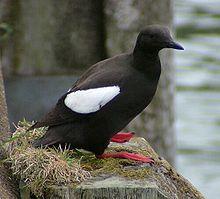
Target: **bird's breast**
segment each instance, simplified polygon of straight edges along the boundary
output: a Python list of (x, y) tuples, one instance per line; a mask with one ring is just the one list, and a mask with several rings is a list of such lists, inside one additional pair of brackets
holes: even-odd
[(121, 91), (119, 95), (107, 105), (103, 111), (107, 118), (111, 117), (121, 121), (128, 121), (128, 122), (141, 112), (144, 108), (145, 109), (152, 100), (152, 99), (155, 94), (157, 86), (157, 82), (152, 81), (142, 77), (138, 78), (131, 78), (120, 87)]

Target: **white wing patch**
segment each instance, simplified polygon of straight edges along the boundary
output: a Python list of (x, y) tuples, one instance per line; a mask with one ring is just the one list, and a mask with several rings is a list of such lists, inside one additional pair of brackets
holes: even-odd
[(84, 114), (89, 113), (95, 112), (99, 110), (106, 104), (110, 101), (120, 93), (120, 89), (119, 86), (108, 86), (110, 87), (92, 88), (94, 89), (83, 90), (79, 90), (75, 92), (73, 92), (67, 95), (64, 101), (65, 105), (73, 111), (75, 112)]

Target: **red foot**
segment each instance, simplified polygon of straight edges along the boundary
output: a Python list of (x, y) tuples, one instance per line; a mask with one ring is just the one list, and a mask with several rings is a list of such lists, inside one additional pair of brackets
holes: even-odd
[(111, 142), (122, 143), (127, 142), (134, 136), (134, 132), (126, 132), (128, 133), (122, 132), (120, 132), (116, 134), (111, 138)]
[(142, 162), (147, 163), (154, 163), (154, 160), (152, 158), (144, 156), (144, 155), (132, 153), (126, 152), (119, 152), (115, 153), (109, 153), (95, 156), (98, 158), (104, 159), (105, 158), (120, 158), (133, 160)]

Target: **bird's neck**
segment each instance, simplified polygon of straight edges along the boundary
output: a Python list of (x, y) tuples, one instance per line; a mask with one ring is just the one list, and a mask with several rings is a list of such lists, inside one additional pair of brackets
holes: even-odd
[(152, 73), (156, 73), (160, 74), (161, 68), (160, 61), (158, 53), (160, 51), (156, 50), (152, 50), (142, 49), (141, 48), (137, 46), (134, 48), (133, 55), (133, 67), (142, 72), (149, 75)]

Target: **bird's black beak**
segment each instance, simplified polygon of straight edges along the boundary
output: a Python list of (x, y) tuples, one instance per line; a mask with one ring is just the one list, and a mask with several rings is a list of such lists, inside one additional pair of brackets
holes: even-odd
[(179, 50), (184, 50), (184, 48), (179, 44), (173, 41), (171, 41), (167, 44), (167, 48), (171, 48)]

